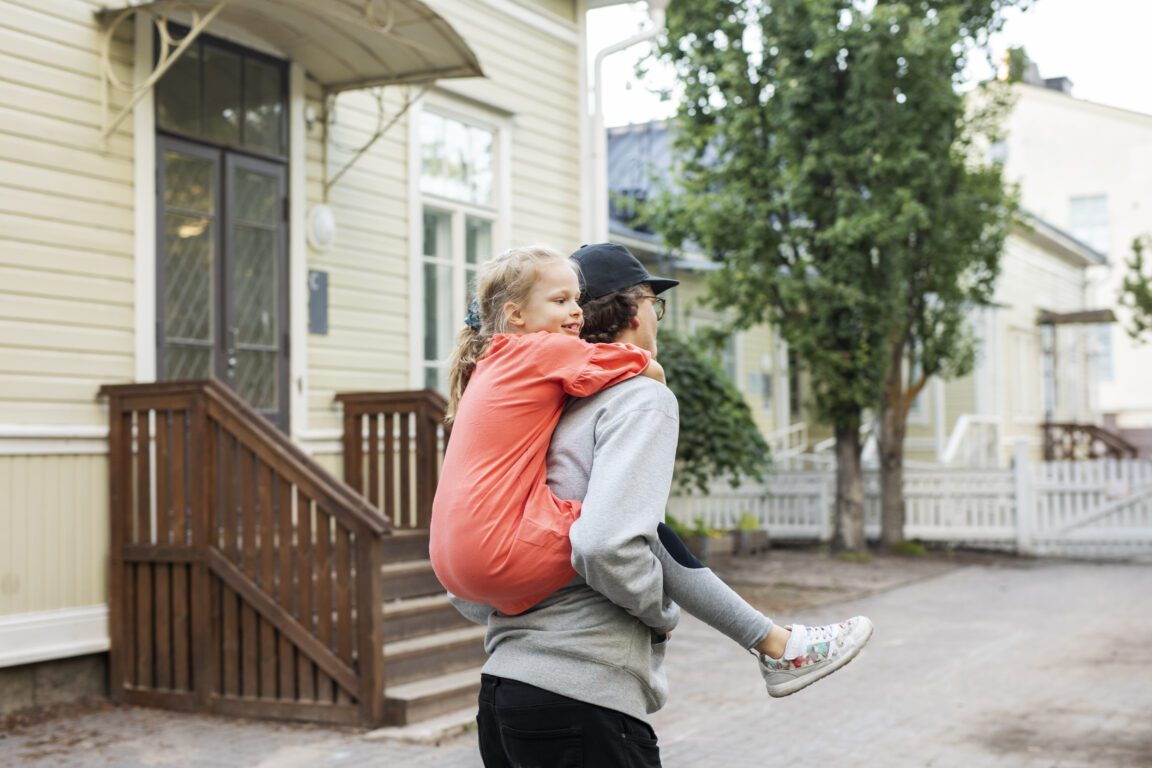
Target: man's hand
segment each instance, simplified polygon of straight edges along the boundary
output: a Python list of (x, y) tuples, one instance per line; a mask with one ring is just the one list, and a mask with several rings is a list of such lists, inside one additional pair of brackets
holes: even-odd
[(652, 359), (647, 367), (641, 374), (655, 380), (663, 384), (667, 384), (663, 367), (654, 359)]

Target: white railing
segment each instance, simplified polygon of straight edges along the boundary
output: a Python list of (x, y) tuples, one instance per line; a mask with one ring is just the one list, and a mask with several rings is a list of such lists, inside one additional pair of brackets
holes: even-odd
[(958, 419), (940, 457), (940, 463), (946, 466), (987, 467), (1000, 467), (1000, 451), (1001, 427), (999, 418), (974, 414), (962, 414)]
[[(1131, 459), (1072, 462), (1031, 462), (1026, 443), (1020, 442), (1013, 468), (904, 468), (905, 532), (906, 538), (1013, 550), (1030, 554), (1098, 557), (1152, 554), (1152, 462)], [(710, 529), (734, 530), (744, 514), (750, 514), (777, 540), (825, 540), (831, 537), (835, 498), (835, 468), (822, 469), (777, 469), (762, 483), (746, 483), (735, 489), (725, 482), (714, 483), (709, 493), (674, 496), (669, 501), (669, 514), (689, 526), (699, 519)], [(873, 468), (864, 471), (865, 533), (874, 538), (880, 535), (879, 473)]]
[(799, 422), (766, 434), (765, 440), (774, 459), (783, 459), (802, 453), (807, 447), (808, 439), (807, 426), (806, 422)]

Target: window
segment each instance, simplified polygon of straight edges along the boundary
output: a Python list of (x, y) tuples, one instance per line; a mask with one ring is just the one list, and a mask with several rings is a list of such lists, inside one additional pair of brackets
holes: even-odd
[(431, 111), (424, 111), (420, 117), (419, 130), (420, 154), (420, 189), (423, 207), (422, 264), (423, 292), (423, 387), (447, 391), (447, 360), (451, 353), (467, 307), (474, 296), (477, 267), (494, 256), (494, 234), (498, 218), (496, 182), (496, 132), (494, 128), (469, 123)]
[(1106, 196), (1071, 197), (1070, 204), (1070, 229), (1073, 236), (1102, 254), (1107, 254), (1110, 246), (1108, 208)]

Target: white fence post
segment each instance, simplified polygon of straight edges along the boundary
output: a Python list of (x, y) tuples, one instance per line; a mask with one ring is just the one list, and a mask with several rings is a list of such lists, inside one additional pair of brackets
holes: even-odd
[(1033, 527), (1036, 511), (1032, 470), (1029, 454), (1029, 445), (1026, 439), (1021, 438), (1016, 440), (1014, 458), (1015, 482), (1016, 540), (1018, 553), (1028, 554), (1032, 548)]

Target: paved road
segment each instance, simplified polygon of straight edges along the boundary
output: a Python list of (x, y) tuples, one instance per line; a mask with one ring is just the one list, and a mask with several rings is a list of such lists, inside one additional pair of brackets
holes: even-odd
[[(689, 618), (674, 635), (668, 656), (673, 702), (654, 718), (667, 768), (819, 765), (838, 766), (1067, 768), (1152, 766), (1152, 566), (1039, 562), (1005, 567), (971, 566), (856, 602), (825, 606), (793, 619), (816, 623), (867, 612), (878, 626), (872, 642), (858, 659), (826, 681), (784, 700), (768, 699), (751, 657)], [(144, 710), (121, 709), (38, 725), (0, 739), (0, 766), (435, 766), (439, 768), (473, 768), (479, 765), (472, 733), (455, 737), (437, 747), (366, 739), (361, 731), (245, 721)]]

